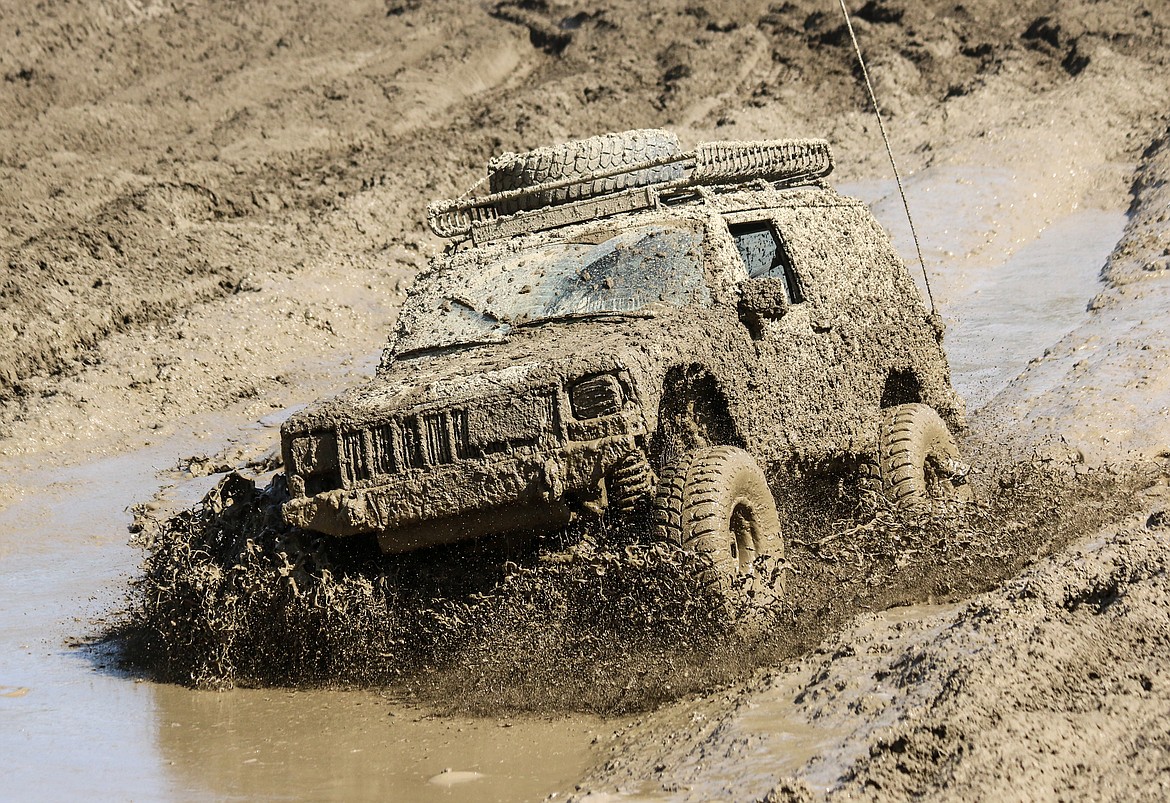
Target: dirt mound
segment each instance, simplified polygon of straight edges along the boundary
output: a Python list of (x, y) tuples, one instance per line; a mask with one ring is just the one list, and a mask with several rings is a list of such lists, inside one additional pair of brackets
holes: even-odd
[[(1170, 690), (1163, 680), (1170, 668), (1164, 646), (1170, 635), (1170, 547), (1162, 515), (1099, 537), (1018, 577), (993, 597), (976, 598), (945, 620), (942, 636), (923, 644), (900, 646), (886, 662), (886, 686), (910, 701), (900, 722), (868, 739), (868, 753), (843, 779), (840, 797), (861, 794), (870, 799), (901, 800), (929, 793), (935, 800), (991, 799), (1012, 796), (1036, 800), (1052, 795), (1075, 799), (1154, 799), (1166, 782), (1170, 724)], [(1060, 733), (1061, 750), (1049, 749), (1054, 733)]]
[[(0, 38), (14, 45), (0, 53), (0, 135), (9, 146), (0, 159), (0, 264), (8, 265), (0, 321), (11, 347), (0, 356), (0, 401), (9, 420), (34, 396), (55, 390), (34, 380), (96, 360), (92, 346), (110, 336), (232, 291), (248, 273), (293, 270), (315, 257), (378, 252), (407, 232), (419, 233), (426, 200), (465, 189), (489, 156), (609, 131), (656, 125), (728, 138), (830, 136), (851, 171), (881, 163), (873, 138), (855, 120), (868, 102), (853, 75), (852, 50), (838, 15), (815, 1), (666, 4), (648, 15), (642, 4), (612, 1), (579, 4), (502, 2), (485, 9), (449, 1), (295, 8), (265, 1), (243, 10), (157, 3), (14, 9), (0, 23)], [(1007, 70), (1039, 85), (1058, 84), (1084, 72), (1102, 43), (1129, 52), (1157, 47), (1158, 18), (1078, 3), (1053, 11), (1047, 2), (1027, 2), (1007, 16), (990, 0), (961, 6), (940, 2), (867, 4), (858, 11), (857, 26), (889, 113), (896, 117), (959, 101)], [(194, 187), (195, 199), (214, 196), (213, 213), (155, 215), (137, 201), (161, 188)], [(369, 201), (381, 206), (375, 226), (352, 221)]]

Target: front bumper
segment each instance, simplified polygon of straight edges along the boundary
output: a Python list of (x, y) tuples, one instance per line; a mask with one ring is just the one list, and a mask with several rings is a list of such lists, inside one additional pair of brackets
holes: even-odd
[(334, 490), (291, 500), (284, 505), (284, 517), (294, 526), (338, 536), (377, 533), (383, 551), (402, 552), (437, 544), (455, 542), (523, 528), (537, 531), (554, 529), (571, 521), (574, 501), (598, 497), (607, 473), (639, 446), (639, 430), (566, 445), (553, 450), (533, 450), (498, 458), (466, 459), (453, 463), (407, 471), (366, 487)]

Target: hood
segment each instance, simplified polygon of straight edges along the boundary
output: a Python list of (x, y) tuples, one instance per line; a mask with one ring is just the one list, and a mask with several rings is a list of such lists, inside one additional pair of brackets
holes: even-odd
[(640, 375), (645, 361), (646, 325), (653, 326), (661, 334), (662, 321), (638, 319), (588, 320), (552, 323), (515, 331), (507, 342), (420, 354), (385, 364), (371, 381), (292, 415), (282, 429), (287, 433), (364, 426), (384, 419), (389, 414), (402, 414), (422, 409), (448, 406), (476, 399), (514, 395), (565, 384), (595, 373), (624, 370)]

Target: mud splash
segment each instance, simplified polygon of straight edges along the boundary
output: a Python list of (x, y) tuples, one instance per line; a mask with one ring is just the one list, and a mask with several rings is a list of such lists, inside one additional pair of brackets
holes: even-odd
[(790, 534), (786, 601), (761, 600), (731, 613), (697, 579), (695, 556), (646, 541), (640, 533), (604, 533), (604, 549), (574, 533), (543, 541), (443, 548), (388, 560), (372, 542), (342, 541), (289, 528), (280, 518), (283, 477), (261, 490), (240, 474), (227, 475), (196, 507), (159, 522), (140, 515), (138, 541), (146, 554), (127, 617), (108, 634), (130, 666), (154, 679), (199, 687), (260, 686), (297, 687), (327, 686), (392, 687), (444, 710), (481, 714), (523, 710), (619, 713), (650, 709), (666, 701), (742, 678), (753, 669), (800, 653), (856, 613), (922, 600), (950, 599), (979, 591), (1133, 505), (1122, 481), (1106, 472), (1074, 473), (1050, 463), (1032, 462), (999, 472), (987, 500), (964, 510), (942, 507), (905, 514), (875, 499), (812, 488), (787, 514), (809, 524)]
[(408, 688), (443, 686), (434, 673), (463, 667), (473, 709), (489, 704), (518, 708), (539, 675), (555, 666), (593, 668), (560, 687), (552, 706), (563, 708), (586, 693), (585, 707), (611, 710), (630, 706), (624, 695), (627, 681), (605, 680), (604, 646), (610, 634), (621, 633), (624, 649), (671, 665), (678, 650), (710, 640), (720, 632), (725, 615), (696, 578), (693, 556), (657, 545), (626, 544), (620, 551), (590, 549), (587, 545), (569, 551), (547, 541), (517, 546), (499, 541), (473, 548), (442, 548), (389, 560), (371, 541), (343, 541), (289, 528), (280, 518), (279, 505), (285, 498), (282, 476), (262, 491), (238, 473), (226, 476), (195, 508), (161, 522), (142, 521), (138, 540), (147, 552), (142, 575), (135, 583), (132, 616), (118, 633), (130, 660), (161, 680), (207, 687), (239, 685), (402, 685)]

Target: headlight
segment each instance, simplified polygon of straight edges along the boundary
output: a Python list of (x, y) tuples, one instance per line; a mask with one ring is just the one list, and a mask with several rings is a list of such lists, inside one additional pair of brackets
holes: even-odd
[(303, 476), (322, 474), (338, 468), (336, 441), (332, 433), (316, 433), (295, 438), (292, 443), (293, 470)]
[(579, 420), (586, 420), (619, 413), (623, 402), (623, 392), (617, 378), (611, 374), (598, 374), (578, 381), (569, 390), (569, 397), (573, 414)]

